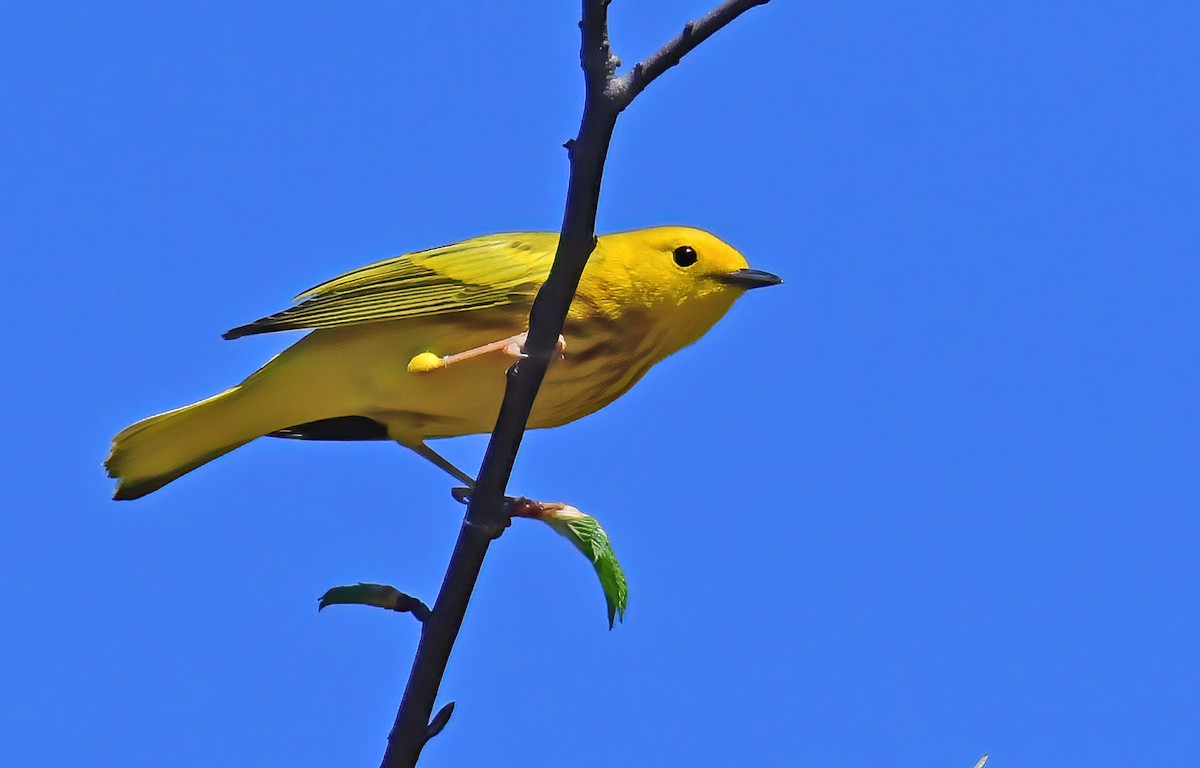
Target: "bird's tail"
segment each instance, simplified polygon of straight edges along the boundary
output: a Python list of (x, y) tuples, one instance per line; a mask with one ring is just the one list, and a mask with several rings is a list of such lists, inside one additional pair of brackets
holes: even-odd
[(136, 499), (158, 489), (186, 473), (266, 433), (270, 428), (254, 423), (258, 420), (248, 415), (244, 398), (239, 397), (241, 387), (234, 388), (194, 404), (144, 419), (123, 430), (114, 438), (111, 451), (104, 463), (110, 477), (117, 478), (118, 484), (114, 497), (118, 500)]

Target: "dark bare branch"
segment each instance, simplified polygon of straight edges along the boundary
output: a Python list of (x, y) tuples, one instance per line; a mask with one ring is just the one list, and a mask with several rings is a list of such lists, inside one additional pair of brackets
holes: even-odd
[(584, 72), (586, 92), (589, 99), (603, 94), (618, 65), (618, 61), (612, 52), (609, 38), (607, 19), (608, 3), (603, 0), (584, 0), (580, 24), (581, 34), (581, 66)]
[(504, 397), (445, 577), (434, 606), (425, 622), (410, 676), (383, 760), (382, 768), (408, 768), (414, 766), (433, 728), (429, 718), (445, 669), (489, 545), (509, 525), (511, 506), (505, 492), (538, 389), (557, 350), (557, 341), (586, 263), (595, 245), (595, 224), (604, 165), (617, 116), (649, 82), (678, 61), (683, 55), (747, 9), (767, 1), (727, 2), (689, 28), (690, 32), (673, 41), (623, 78), (614, 77), (619, 61), (611, 50), (607, 25), (608, 0), (582, 0), (581, 59), (585, 82), (585, 104), (578, 135), (566, 144), (570, 159), (570, 175), (562, 227), (553, 266), (532, 307), (524, 357), (509, 369)]
[(658, 50), (636, 65), (628, 73), (610, 82), (610, 94), (618, 110), (622, 110), (653, 81), (666, 71), (680, 62), (684, 56), (743, 13), (754, 7), (766, 4), (769, 0), (728, 0), (697, 21), (686, 23), (681, 33)]

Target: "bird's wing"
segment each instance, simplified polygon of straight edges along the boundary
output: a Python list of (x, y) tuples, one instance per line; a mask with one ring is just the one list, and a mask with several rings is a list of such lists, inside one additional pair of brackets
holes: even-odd
[(224, 338), (231, 339), (247, 335), (284, 330), (323, 328), (466, 311), (531, 301), (550, 271), (558, 238), (557, 233), (506, 233), (475, 238), (429, 250), (406, 254), (357, 269), (300, 293), (294, 306), (224, 333)]

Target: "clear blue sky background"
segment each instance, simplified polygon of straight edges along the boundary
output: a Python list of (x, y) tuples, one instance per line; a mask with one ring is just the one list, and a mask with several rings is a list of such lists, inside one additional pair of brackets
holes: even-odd
[[(601, 204), (600, 231), (682, 222), (713, 230), (788, 284), (747, 296), (703, 342), (667, 361), (619, 403), (577, 424), (528, 436), (511, 487), (527, 495), (568, 500), (605, 522), (632, 582), (628, 620), (610, 633), (589, 566), (542, 525), (516, 524), (490, 555), (440, 696), (459, 703), (450, 727), (426, 750), (427, 765), (746, 765), (968, 767), (987, 750), (995, 767), (1185, 765), (1199, 749), (1200, 329), (1200, 7), (1195, 2), (819, 3), (775, 1), (727, 29), (644, 94), (618, 125)], [(115, 504), (100, 465), (112, 434), (137, 418), (204, 397), (239, 380), (293, 337), (221, 341), (219, 332), (283, 307), (297, 290), (370, 260), (496, 230), (557, 228), (581, 93), (575, 3), (9, 3), (0, 14), (0, 246), (4, 261), (0, 576), (5, 600), (0, 629), (0, 764), (18, 766), (376, 765), (418, 638), (412, 618), (356, 607), (315, 613), (315, 597), (334, 584), (382, 580), (432, 600), (462, 515), (441, 473), (395, 447), (259, 441), (139, 502)], [(613, 42), (628, 62), (649, 52), (708, 2), (614, 2)], [(477, 467), (482, 438), (444, 444), (456, 461)]]

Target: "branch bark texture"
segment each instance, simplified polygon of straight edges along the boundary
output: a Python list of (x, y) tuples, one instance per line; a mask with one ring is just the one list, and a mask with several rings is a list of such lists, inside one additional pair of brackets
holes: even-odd
[(595, 223), (604, 165), (617, 117), (645, 87), (710, 36), (752, 7), (765, 4), (768, 0), (728, 0), (698, 21), (687, 23), (679, 35), (623, 75), (617, 76), (618, 59), (612, 54), (607, 25), (608, 0), (582, 0), (581, 57), (585, 86), (585, 101), (579, 133), (566, 144), (570, 158), (570, 175), (561, 232), (553, 266), (532, 307), (524, 358), (509, 368), (503, 401), (441, 589), (432, 610), (423, 623), (420, 642), (381, 768), (414, 767), (426, 742), (443, 727), (448, 716), (431, 725), (430, 718), (442, 678), (488, 547), (511, 522), (505, 492), (537, 392), (556, 351), (556, 344), (584, 268), (595, 245)]

